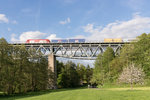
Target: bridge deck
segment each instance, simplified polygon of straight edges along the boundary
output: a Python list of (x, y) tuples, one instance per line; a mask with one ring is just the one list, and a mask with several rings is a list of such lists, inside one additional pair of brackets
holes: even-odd
[(26, 46), (27, 50), (29, 50), (33, 48), (38, 52), (39, 50), (44, 53), (43, 54), (43, 55), (47, 55), (52, 53), (56, 56), (69, 58), (78, 59), (78, 58), (80, 59), (84, 58), (88, 59), (92, 59), (92, 58), (97, 56), (100, 53), (102, 53), (107, 49), (105, 48), (109, 46), (112, 47), (115, 53), (121, 52), (120, 51), (121, 47), (125, 44), (129, 44), (129, 42), (95, 42), (97, 43), (93, 42), (86, 42), (84, 43), (13, 43), (12, 45), (16, 46), (25, 45), (25, 48)]
[(12, 45), (23, 45), (30, 46), (28, 45), (32, 46), (30, 45), (35, 46), (37, 45), (38, 47), (39, 45), (48, 46), (52, 45), (53, 46), (60, 46), (61, 45), (66, 46), (70, 45), (74, 46), (79, 45), (94, 45), (92, 46), (97, 45), (120, 45), (118, 44), (122, 45), (125, 44), (129, 44), (129, 42), (87, 42), (83, 43), (12, 43)]

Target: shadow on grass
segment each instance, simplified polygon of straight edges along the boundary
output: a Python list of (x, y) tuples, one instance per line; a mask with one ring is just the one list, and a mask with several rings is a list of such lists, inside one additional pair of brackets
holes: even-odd
[(38, 96), (51, 93), (57, 92), (70, 91), (76, 90), (79, 89), (85, 89), (85, 87), (83, 88), (84, 87), (80, 88), (69, 88), (61, 89), (51, 90), (47, 90), (32, 92), (28, 92), (23, 94), (19, 94), (7, 95), (0, 94), (0, 100), (13, 100), (21, 99), (25, 98), (23, 99), (30, 97)]

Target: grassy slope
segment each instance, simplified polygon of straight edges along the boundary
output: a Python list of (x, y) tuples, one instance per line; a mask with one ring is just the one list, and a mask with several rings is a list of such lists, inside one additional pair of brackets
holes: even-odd
[(130, 90), (130, 88), (114, 88), (96, 89), (62, 89), (50, 91), (40, 92), (29, 93), (25, 95), (20, 96), (6, 97), (1, 97), (0, 100), (150, 100), (150, 87), (144, 87), (140, 88), (134, 88), (134, 90)]

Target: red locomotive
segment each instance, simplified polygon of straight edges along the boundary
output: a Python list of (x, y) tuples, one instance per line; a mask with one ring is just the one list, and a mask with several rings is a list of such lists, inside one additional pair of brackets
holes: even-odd
[(25, 42), (28, 43), (50, 43), (50, 40), (48, 39), (29, 39)]

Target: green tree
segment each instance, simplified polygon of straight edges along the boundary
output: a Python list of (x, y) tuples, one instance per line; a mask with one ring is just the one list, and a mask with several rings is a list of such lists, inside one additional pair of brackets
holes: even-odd
[(150, 76), (150, 72), (147, 70), (150, 70), (149, 55), (150, 57), (149, 53), (150, 49), (150, 34), (143, 33), (143, 34), (139, 36), (136, 38), (136, 42), (134, 41), (129, 44), (126, 45), (122, 48), (121, 53), (119, 59), (122, 65), (123, 66), (119, 66), (121, 67), (125, 66), (132, 62), (134, 63), (142, 66), (147, 78), (149, 78)]
[(35, 49), (31, 49), (30, 52), (30, 58), (29, 62), (30, 60), (30, 65), (29, 65), (30, 67), (28, 71), (30, 83), (29, 83), (31, 87), (30, 89), (33, 91), (42, 90), (46, 89), (47, 87), (46, 83), (47, 85), (48, 83), (48, 71), (49, 73), (48, 68), (48, 62), (46, 58), (42, 56), (42, 53), (40, 51), (38, 52), (37, 53)]
[(63, 63), (58, 61), (57, 59), (56, 61), (56, 65), (57, 69), (56, 67), (57, 71), (57, 78), (58, 76), (61, 72), (61, 71), (64, 67), (64, 64)]
[(79, 76), (76, 70), (77, 68), (75, 67), (77, 67), (74, 63), (69, 61), (69, 62), (66, 63), (64, 67), (65, 68), (62, 68), (61, 74), (58, 75), (58, 79), (57, 80), (58, 86), (62, 88), (75, 87), (79, 86), (79, 81), (80, 83)]
[(25, 47), (26, 46), (15, 46), (8, 44), (6, 40), (3, 38), (1, 38), (0, 41), (0, 91), (1, 91), (7, 94), (22, 93), (29, 91), (43, 90), (47, 88), (48, 80), (50, 78), (48, 78), (51, 73), (49, 73), (48, 66), (47, 58), (43, 57), (41, 53), (42, 52), (37, 52), (33, 49), (28, 52), (27, 51)]
[(115, 55), (115, 54), (112, 48), (111, 47), (107, 47), (107, 48), (103, 55), (102, 64), (104, 65), (102, 65), (104, 69), (104, 73), (108, 74), (109, 76), (110, 72), (110, 62), (114, 59)]
[(92, 79), (93, 72), (93, 68), (90, 68), (89, 64), (86, 69), (86, 75), (85, 73), (86, 79), (87, 84), (90, 84), (90, 80)]
[(78, 64), (77, 67), (77, 72), (79, 76), (80, 81), (80, 85), (84, 85), (82, 84), (85, 83), (86, 79), (86, 67), (82, 64)]
[(103, 85), (105, 81), (106, 82), (109, 82), (110, 80), (110, 70), (111, 72), (110, 68), (111, 70), (110, 65), (111, 61), (114, 59), (115, 55), (115, 54), (112, 48), (111, 47), (107, 47), (106, 51), (102, 54), (104, 55), (100, 54), (99, 54), (96, 60), (94, 65), (95, 65), (93, 73), (93, 76), (91, 82), (94, 83)]
[(141, 65), (142, 66), (147, 78), (150, 78), (150, 72), (147, 70), (150, 70), (150, 65), (149, 60), (150, 62), (149, 58), (150, 54), (149, 56), (150, 46), (150, 34), (143, 33), (143, 34), (137, 37), (138, 41), (135, 43), (134, 44), (134, 48), (135, 46), (133, 54), (136, 55), (134, 59), (134, 62)]
[(119, 57), (117, 57), (111, 61), (110, 66), (110, 81), (113, 82), (114, 82), (118, 79), (119, 75), (121, 72), (123, 68), (122, 62)]
[(11, 51), (9, 45), (5, 39), (3, 38), (1, 38), (0, 41), (0, 83), (1, 87), (0, 85), (2, 91), (5, 93), (11, 94), (12, 92), (13, 94), (14, 89), (12, 81), (13, 82), (14, 82), (14, 78), (12, 76), (15, 74), (13, 73), (14, 71), (13, 67), (10, 66), (13, 65), (11, 57)]

